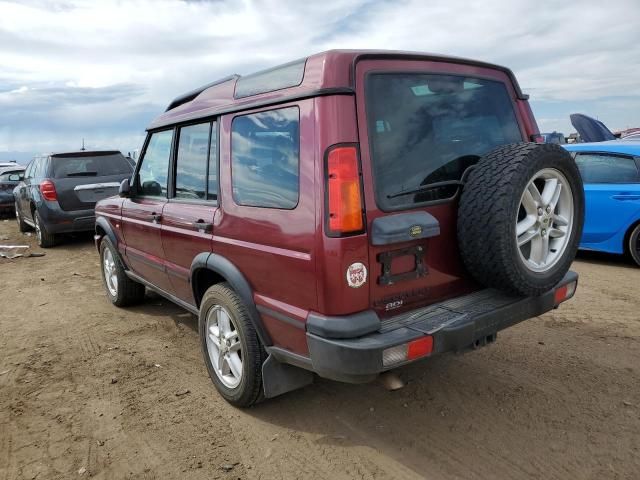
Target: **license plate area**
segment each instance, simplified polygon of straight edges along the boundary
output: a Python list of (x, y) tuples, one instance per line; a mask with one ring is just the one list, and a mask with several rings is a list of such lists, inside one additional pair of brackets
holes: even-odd
[[(406, 248), (380, 253), (377, 258), (381, 265), (382, 271), (381, 275), (378, 279), (379, 285), (392, 285), (398, 282), (420, 278), (428, 274), (428, 269), (424, 262), (425, 247), (419, 246), (414, 246)], [(393, 274), (393, 262), (405, 257), (412, 257), (414, 265), (414, 269), (400, 273)]]

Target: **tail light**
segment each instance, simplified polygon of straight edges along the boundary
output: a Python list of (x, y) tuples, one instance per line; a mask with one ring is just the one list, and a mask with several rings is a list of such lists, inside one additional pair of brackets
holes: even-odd
[(545, 143), (545, 141), (544, 137), (540, 134), (539, 133), (537, 134), (532, 134), (530, 137), (530, 138), (532, 142), (540, 144)]
[(347, 234), (361, 233), (364, 229), (363, 208), (361, 189), (361, 181), (359, 169), (358, 152), (355, 145), (341, 145), (332, 147), (328, 150), (327, 159), (327, 232), (329, 236), (341, 236)]
[(50, 180), (43, 180), (39, 185), (39, 189), (42, 196), (45, 200), (49, 201), (53, 201), (57, 200), (57, 194), (56, 189), (54, 183)]

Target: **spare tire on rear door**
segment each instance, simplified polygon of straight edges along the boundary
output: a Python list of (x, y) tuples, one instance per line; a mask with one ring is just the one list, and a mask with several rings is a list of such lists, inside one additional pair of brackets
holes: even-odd
[(555, 144), (518, 143), (499, 147), (480, 159), (476, 166), (470, 171), (461, 195), (458, 216), (458, 240), (463, 263), (474, 278), (484, 285), (518, 295), (539, 295), (551, 289), (563, 278), (575, 257), (582, 231), (584, 211), (584, 193), (580, 174), (574, 161), (567, 151)]

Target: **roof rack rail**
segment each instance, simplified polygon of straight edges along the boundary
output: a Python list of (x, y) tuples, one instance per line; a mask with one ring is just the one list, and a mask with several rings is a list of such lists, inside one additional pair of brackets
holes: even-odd
[(211, 87), (227, 82), (231, 80), (236, 80), (240, 78), (240, 75), (234, 74), (211, 83), (205, 85), (196, 89), (183, 94), (175, 98), (168, 106), (165, 111), (166, 112), (192, 100), (204, 91)]

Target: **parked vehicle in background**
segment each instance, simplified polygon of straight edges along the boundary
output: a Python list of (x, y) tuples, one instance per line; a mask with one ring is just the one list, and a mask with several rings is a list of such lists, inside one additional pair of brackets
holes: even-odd
[(540, 134), (543, 139), (544, 143), (566, 144), (566, 140), (564, 134), (559, 132), (555, 132), (546, 133), (542, 133)]
[(21, 165), (14, 161), (9, 161), (11, 162), (0, 162), (0, 174), (4, 173), (6, 171), (23, 168), (22, 169), (26, 168), (22, 165)]
[(569, 154), (558, 145), (530, 143), (539, 132), (527, 101), (510, 70), (483, 62), (415, 53), (356, 51), (329, 51), (246, 77), (232, 76), (179, 97), (151, 125), (133, 178), (122, 182), (120, 196), (102, 200), (96, 206), (96, 236), (106, 293), (112, 303), (122, 307), (141, 300), (147, 286), (198, 316), (204, 362), (219, 393), (234, 405), (245, 406), (311, 383), (314, 373), (335, 380), (357, 383), (373, 380), (381, 372), (436, 354), (479, 347), (495, 341), (498, 331), (552, 309), (574, 295), (578, 275), (568, 271), (578, 246), (583, 220), (583, 188), (576, 165)]
[(119, 151), (78, 151), (76, 152), (59, 153), (36, 157), (27, 167), (23, 179), (14, 190), (16, 217), (21, 231), (25, 231), (31, 227), (35, 229), (38, 243), (43, 248), (54, 246), (60, 234), (93, 230), (95, 221), (94, 207), (97, 201), (116, 194), (121, 181), (131, 176), (133, 169), (131, 165)]
[(0, 214), (9, 213), (14, 213), (14, 201), (13, 190), (19, 183), (23, 179), (25, 167), (14, 164), (12, 168), (8, 167), (4, 168), (0, 171)]
[(585, 223), (579, 248), (617, 254), (628, 253), (639, 266), (640, 264), (640, 141), (616, 141), (566, 145), (565, 148), (573, 154), (584, 183), (586, 206)]

